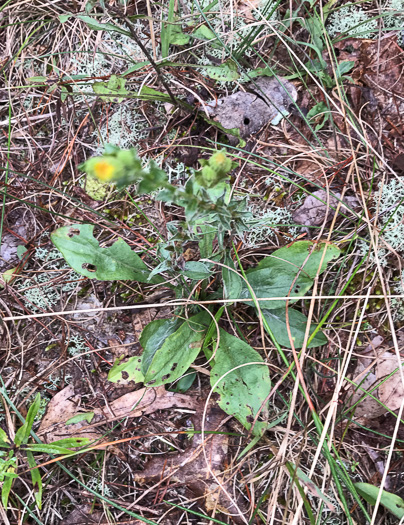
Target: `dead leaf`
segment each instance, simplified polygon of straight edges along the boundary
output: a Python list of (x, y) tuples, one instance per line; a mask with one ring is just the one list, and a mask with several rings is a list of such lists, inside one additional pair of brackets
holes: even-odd
[(66, 426), (66, 421), (79, 412), (79, 396), (74, 396), (74, 386), (70, 385), (54, 396), (48, 405), (46, 414), (42, 420), (37, 434), (43, 437), (44, 441), (50, 443), (56, 440), (71, 437), (85, 437), (93, 440), (99, 439), (102, 434), (98, 428), (109, 422), (127, 417), (134, 418), (160, 410), (180, 407), (195, 410), (197, 406), (196, 400), (189, 396), (166, 391), (164, 386), (153, 388), (144, 388), (124, 395), (113, 401), (107, 407), (91, 409), (95, 416), (90, 424), (84, 421)]
[[(333, 195), (327, 194), (326, 190), (318, 190), (307, 196), (302, 205), (293, 214), (293, 220), (297, 223), (306, 226), (320, 226), (324, 221), (328, 222), (331, 221), (335, 214), (335, 211), (338, 205), (341, 194), (337, 192)], [(358, 204), (356, 197), (344, 197), (344, 203), (348, 205), (351, 208), (355, 208)], [(345, 207), (341, 207), (341, 212), (346, 216), (349, 212)]]
[(245, 17), (247, 19), (254, 19), (253, 12), (258, 8), (262, 1), (263, 0), (240, 0), (238, 3), (238, 14)]
[[(91, 505), (78, 505), (59, 525), (110, 525), (112, 522), (106, 517), (104, 512), (94, 511)], [(134, 520), (113, 521), (114, 525), (144, 525), (144, 521), (133, 519)], [(169, 525), (168, 521), (163, 521), (161, 525)]]
[[(398, 410), (401, 405), (404, 394), (404, 387), (402, 383), (396, 355), (390, 351), (382, 352), (377, 356), (367, 355), (360, 358), (353, 375), (355, 384), (360, 385), (363, 390), (370, 391), (377, 385), (381, 385), (372, 391), (372, 395), (376, 400), (367, 395), (355, 409), (355, 418), (375, 419), (387, 413), (383, 405), (393, 411)], [(365, 394), (358, 388), (352, 397), (350, 404), (352, 405), (359, 401)], [(373, 345), (373, 354), (376, 347), (381, 343), (379, 337)], [(391, 377), (387, 377), (395, 371), (396, 371)]]
[[(366, 104), (365, 110), (372, 112), (372, 127), (377, 130), (381, 126), (385, 132), (382, 137), (389, 133), (393, 136), (399, 134), (402, 138), (402, 115), (404, 111), (404, 50), (397, 44), (397, 35), (393, 33), (376, 40), (352, 39), (345, 39), (334, 46), (338, 55), (338, 62), (349, 60), (355, 62), (351, 75), (357, 85), (350, 88), (350, 94), (357, 111)], [(404, 151), (402, 146), (399, 151)]]
[[(166, 482), (180, 483), (198, 497), (203, 497), (207, 511), (218, 510), (225, 513), (231, 513), (234, 523), (245, 523), (240, 514), (245, 515), (246, 510), (242, 502), (235, 502), (226, 494), (233, 495), (232, 485), (227, 483), (223, 472), (226, 466), (229, 441), (228, 434), (205, 434), (203, 442), (202, 434), (195, 434), (192, 439), (192, 445), (183, 453), (154, 458), (147, 463), (145, 470), (132, 473), (134, 481), (140, 484)], [(226, 432), (222, 425), (227, 416), (212, 400), (206, 413), (205, 432), (222, 430)], [(199, 410), (193, 418), (195, 430), (201, 430), (201, 414), (203, 410), (201, 405)], [(205, 459), (205, 454), (208, 459), (209, 465)]]
[[(218, 100), (214, 104), (206, 106), (210, 114), (226, 129), (239, 129), (240, 135), (244, 138), (259, 131), (265, 125), (270, 124), (277, 125), (284, 115), (289, 114), (289, 107), (297, 98), (297, 93), (296, 89), (292, 83), (282, 78), (276, 79), (265, 77), (257, 79), (247, 87), (248, 92), (240, 91), (226, 97)], [(237, 142), (237, 138), (231, 135), (231, 140)]]

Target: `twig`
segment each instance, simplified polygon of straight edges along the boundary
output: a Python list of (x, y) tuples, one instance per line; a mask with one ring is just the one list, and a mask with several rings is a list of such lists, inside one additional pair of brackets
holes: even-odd
[(177, 107), (180, 105), (178, 101), (173, 94), (167, 82), (162, 74), (158, 66), (138, 36), (131, 22), (118, 8), (112, 7), (106, 8), (108, 12), (112, 13), (125, 22), (133, 39), (137, 44), (140, 48), (156, 72), (158, 78), (166, 90), (171, 99), (173, 105)]

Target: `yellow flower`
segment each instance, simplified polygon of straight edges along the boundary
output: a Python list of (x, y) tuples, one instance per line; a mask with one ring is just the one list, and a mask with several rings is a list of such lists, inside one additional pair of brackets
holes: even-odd
[(104, 160), (99, 160), (94, 166), (94, 174), (95, 174), (97, 178), (104, 182), (111, 181), (109, 180), (113, 179), (116, 172), (116, 166), (114, 166), (110, 163)]
[(94, 176), (102, 182), (109, 182), (117, 180), (121, 177), (123, 171), (123, 167), (122, 163), (112, 156), (105, 155), (98, 157), (94, 157), (90, 159), (84, 163), (83, 168), (87, 173)]

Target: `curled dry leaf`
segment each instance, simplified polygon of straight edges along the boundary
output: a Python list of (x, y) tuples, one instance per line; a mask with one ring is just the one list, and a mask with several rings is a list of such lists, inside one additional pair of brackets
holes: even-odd
[[(398, 368), (397, 356), (389, 351), (382, 352), (376, 357), (367, 356), (360, 359), (354, 373), (354, 382), (364, 390), (368, 391), (379, 385), (376, 389), (372, 391), (372, 395), (375, 399), (367, 395), (355, 409), (355, 418), (375, 419), (386, 413), (386, 407), (393, 411), (398, 410), (401, 405), (404, 394), (404, 388)], [(360, 400), (366, 394), (358, 388), (352, 397), (350, 404), (351, 406)]]
[[(193, 496), (202, 497), (207, 511), (220, 511), (231, 515), (234, 523), (246, 523), (243, 517), (247, 513), (242, 501), (235, 501), (231, 484), (227, 482), (224, 472), (227, 460), (229, 438), (223, 425), (226, 415), (212, 400), (207, 410), (204, 431), (223, 431), (223, 434), (204, 434), (204, 441), (201, 434), (195, 434), (192, 439), (192, 444), (185, 452), (154, 458), (148, 462), (144, 470), (132, 473), (133, 479), (140, 484), (163, 482), (181, 483), (191, 492)], [(193, 418), (195, 430), (201, 430), (201, 419), (203, 411), (202, 403)]]
[[(256, 133), (265, 125), (269, 123), (276, 125), (284, 116), (289, 114), (289, 108), (297, 98), (297, 93), (296, 89), (292, 83), (282, 78), (276, 79), (263, 77), (250, 84), (247, 92), (240, 91), (219, 100), (211, 105), (207, 106), (209, 113), (226, 129), (239, 129), (241, 137), (246, 138), (250, 135)], [(230, 140), (233, 142), (238, 140), (232, 136)]]
[(189, 396), (166, 391), (163, 386), (155, 388), (144, 388), (124, 395), (113, 401), (107, 407), (91, 409), (94, 414), (91, 425), (84, 421), (66, 426), (66, 421), (81, 412), (79, 405), (80, 396), (75, 396), (73, 386), (70, 385), (56, 394), (50, 402), (45, 415), (38, 431), (38, 435), (48, 443), (61, 439), (72, 437), (85, 437), (91, 439), (98, 439), (103, 435), (98, 428), (108, 422), (127, 417), (139, 417), (146, 414), (150, 414), (158, 410), (173, 408), (184, 408), (195, 410), (197, 406), (196, 400)]
[[(293, 220), (297, 223), (306, 226), (320, 226), (324, 221), (329, 222), (334, 216), (341, 196), (338, 192), (332, 195), (328, 194), (325, 190), (318, 190), (307, 196), (302, 205), (293, 214)], [(359, 204), (357, 198), (348, 196), (344, 198), (344, 203), (351, 208), (355, 208)], [(341, 212), (345, 215), (349, 212), (345, 206), (341, 206)]]

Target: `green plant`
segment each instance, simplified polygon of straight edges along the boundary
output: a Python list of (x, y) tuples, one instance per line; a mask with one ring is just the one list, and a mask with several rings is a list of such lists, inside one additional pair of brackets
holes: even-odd
[[(177, 299), (193, 298), (195, 304), (187, 309), (179, 308), (172, 319), (157, 319), (144, 328), (140, 338), (143, 354), (123, 362), (119, 359), (110, 371), (109, 380), (142, 382), (148, 387), (174, 382), (184, 375), (202, 350), (212, 367), (211, 382), (213, 390), (218, 393), (220, 406), (258, 436), (264, 432), (267, 423), (256, 420), (267, 404), (266, 400), (271, 388), (268, 369), (260, 354), (240, 338), (231, 335), (217, 325), (225, 308), (214, 309), (214, 305), (202, 308), (197, 301), (222, 298), (230, 307), (232, 302), (243, 302), (257, 310), (268, 333), (278, 347), (301, 348), (304, 343), (307, 321), (303, 313), (285, 305), (285, 297), (292, 304), (309, 290), (318, 274), (324, 271), (328, 263), (339, 256), (340, 250), (332, 244), (300, 241), (279, 249), (259, 262), (257, 266), (243, 271), (232, 239), (248, 231), (251, 215), (247, 210), (247, 200), (234, 197), (230, 191), (229, 180), (233, 164), (224, 151), (217, 151), (208, 159), (200, 160), (201, 169), (193, 174), (183, 186), (175, 186), (170, 183), (165, 172), (152, 161), (145, 169), (135, 151), (108, 146), (104, 155), (90, 159), (80, 167), (84, 171), (119, 188), (135, 184), (137, 194), (154, 193), (156, 199), (181, 206), (186, 220), (167, 223), (168, 239), (157, 245), (157, 257), (151, 269), (121, 238), (111, 246), (102, 248), (94, 237), (92, 224), (76, 224), (58, 229), (51, 236), (53, 242), (74, 269), (85, 276), (102, 280), (131, 279), (146, 283), (164, 283), (175, 291)], [(327, 342), (326, 336), (312, 325), (307, 347), (321, 346)], [(184, 248), (188, 242), (198, 243), (200, 255), (199, 261), (185, 261)], [(222, 273), (215, 290), (211, 292), (207, 284), (217, 271)]]
[(18, 473), (19, 465), (22, 461), (24, 455), (31, 472), (31, 477), (34, 489), (35, 501), (40, 510), (42, 503), (42, 479), (34, 457), (34, 452), (63, 455), (69, 455), (75, 453), (69, 448), (80, 447), (89, 443), (88, 438), (74, 438), (64, 439), (56, 441), (51, 444), (39, 444), (30, 442), (30, 436), (35, 418), (40, 408), (41, 400), (40, 394), (37, 394), (36, 398), (29, 408), (26, 418), (25, 423), (16, 431), (13, 439), (9, 436), (7, 432), (0, 428), (0, 481), (2, 485), (1, 494), (2, 504), (6, 510), (8, 501), (14, 479), (18, 478)]

